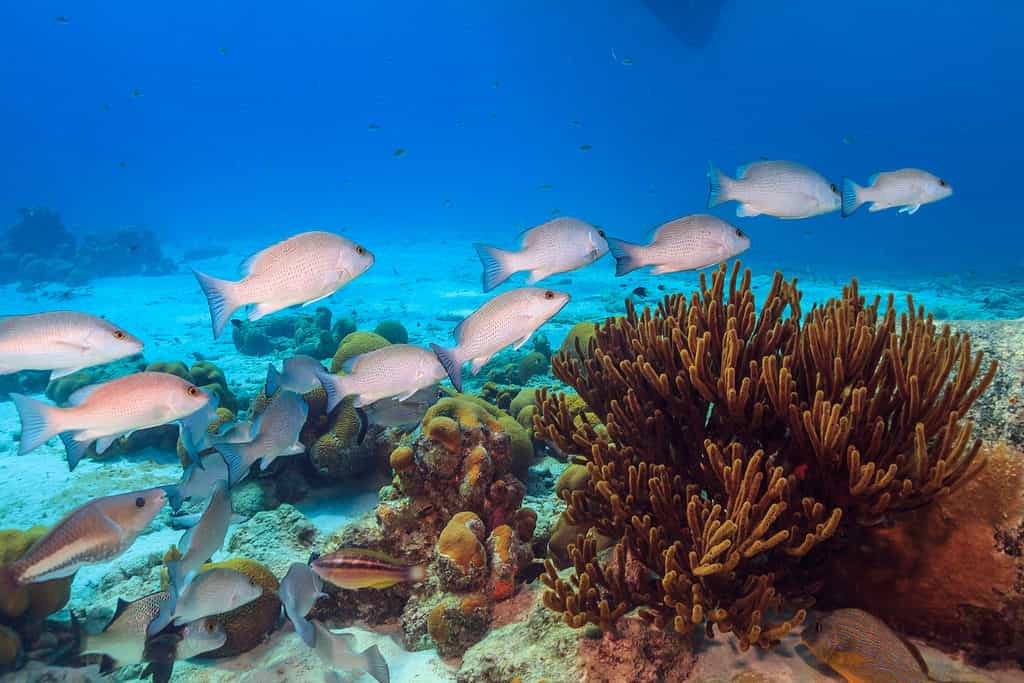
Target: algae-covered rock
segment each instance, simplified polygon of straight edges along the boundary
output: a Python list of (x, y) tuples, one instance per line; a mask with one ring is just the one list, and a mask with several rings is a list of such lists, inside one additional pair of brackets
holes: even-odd
[(384, 338), (389, 342), (393, 344), (407, 344), (409, 340), (407, 329), (398, 321), (394, 320), (385, 320), (380, 322), (374, 330), (374, 333)]
[(330, 358), (342, 337), (355, 329), (349, 318), (342, 318), (332, 326), (332, 312), (323, 306), (310, 313), (272, 316), (256, 321), (232, 320), (232, 340), (239, 353), (251, 356), (262, 356), (283, 352), (306, 355), (319, 359)]
[[(0, 621), (22, 618), (32, 622), (37, 622), (49, 615), (63, 608), (69, 599), (71, 586), (74, 576), (23, 585), (14, 590), (0, 593)], [(48, 531), (48, 527), (36, 526), (26, 530), (0, 530), (0, 568), (18, 559), (40, 538)]]
[(248, 558), (262, 563), (277, 576), (284, 576), (293, 562), (307, 562), (312, 551), (320, 548), (322, 540), (316, 526), (298, 510), (289, 504), (282, 504), (277, 509), (258, 512), (240, 525), (227, 541), (225, 549), (234, 554), (244, 554)]
[(14, 630), (6, 626), (0, 625), (0, 671), (13, 667), (16, 663), (22, 650), (22, 643), (19, 634)]

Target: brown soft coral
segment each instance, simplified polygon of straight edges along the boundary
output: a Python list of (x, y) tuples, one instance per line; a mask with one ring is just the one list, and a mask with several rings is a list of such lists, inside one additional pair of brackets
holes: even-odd
[[(846, 544), (862, 539), (864, 525), (928, 504), (966, 479), (982, 462), (969, 425), (960, 418), (994, 377), (994, 362), (983, 375), (981, 357), (972, 357), (969, 338), (940, 328), (909, 300), (907, 312), (897, 316), (891, 296), (883, 311), (878, 298), (868, 304), (853, 281), (840, 298), (813, 308), (801, 322), (800, 292), (777, 273), (760, 312), (756, 309), (748, 270), (740, 279), (738, 262), (730, 275), (724, 265), (690, 297), (668, 295), (655, 310), (638, 313), (628, 300), (626, 316), (600, 325), (585, 354), (563, 352), (553, 359), (554, 375), (574, 386), (594, 414), (574, 412), (566, 397), (540, 393), (535, 430), (586, 465), (590, 480), (582, 490), (563, 489), (565, 520), (618, 541), (609, 561), (598, 561), (596, 540), (584, 540), (568, 548), (575, 572), (567, 583), (548, 565), (546, 602), (576, 627), (590, 622), (610, 630), (619, 616), (634, 606), (650, 622), (688, 633), (701, 624), (737, 635), (741, 648), (772, 645), (801, 619), (821, 585), (819, 546), (840, 536)], [(791, 619), (778, 614), (794, 609)]]

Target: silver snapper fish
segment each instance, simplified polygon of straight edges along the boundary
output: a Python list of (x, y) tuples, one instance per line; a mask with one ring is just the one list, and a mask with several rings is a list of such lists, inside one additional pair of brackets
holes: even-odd
[(119, 327), (99, 317), (74, 311), (56, 311), (36, 314), (10, 316), (0, 320), (0, 375), (26, 370), (51, 370), (51, 379), (62, 377), (84, 368), (109, 362), (140, 353), (143, 349), (143, 342)]
[(214, 393), (207, 392), (209, 399), (205, 406), (186, 417), (180, 420), (180, 440), (192, 462), (202, 464), (201, 453), (211, 446), (212, 435), (209, 430), (209, 426), (217, 419), (217, 412), (219, 405), (219, 396)]
[(407, 427), (416, 425), (421, 422), (427, 410), (438, 400), (446, 395), (439, 385), (435, 384), (416, 391), (411, 397), (401, 401), (394, 399), (381, 399), (367, 406), (354, 409), (360, 422), (360, 428), (356, 437), (356, 444), (362, 444), (364, 440), (370, 425), (377, 425), (384, 428), (395, 427)]
[(251, 428), (251, 440), (244, 442), (215, 441), (214, 446), (223, 456), (228, 465), (232, 485), (243, 479), (253, 463), (260, 461), (260, 469), (264, 470), (278, 457), (305, 453), (305, 447), (298, 439), (308, 413), (308, 406), (302, 396), (289, 391), (278, 392), (263, 412), (253, 422)]
[(529, 271), (527, 284), (533, 284), (554, 274), (571, 271), (584, 267), (601, 258), (609, 249), (603, 232), (588, 223), (572, 217), (561, 217), (528, 229), (524, 234), (519, 251), (508, 251), (480, 243), (473, 244), (483, 265), (483, 290), (489, 293), (516, 272)]
[(223, 625), (220, 621), (208, 617), (187, 624), (180, 632), (180, 640), (177, 645), (175, 655), (176, 659), (182, 660), (196, 657), (204, 653), (221, 648), (227, 642), (227, 635)]
[(151, 626), (163, 619), (163, 615), (167, 613), (172, 600), (168, 591), (159, 591), (130, 602), (119, 599), (114, 615), (103, 631), (97, 634), (83, 633), (81, 639), (81, 654), (94, 653), (103, 653), (112, 658), (119, 667), (146, 662), (147, 639), (159, 631)]
[(312, 231), (299, 234), (270, 246), (247, 259), (242, 265), (243, 278), (238, 281), (221, 280), (192, 270), (208, 300), (215, 339), (219, 337), (231, 315), (241, 306), (251, 305), (247, 319), (254, 321), (286, 308), (300, 304), (305, 306), (326, 298), (369, 269), (374, 264), (374, 255), (363, 247), (340, 235), (321, 231)]
[(446, 373), (435, 354), (428, 349), (408, 344), (390, 344), (379, 349), (352, 357), (341, 367), (345, 374), (336, 375), (323, 371), (317, 374), (328, 396), (327, 409), (331, 412), (345, 397), (354, 396), (353, 407), (363, 407), (385, 398), (397, 398), (400, 402), (410, 397), (422, 388), (435, 384), (445, 377)]
[(264, 391), (266, 396), (273, 396), (278, 390), (282, 389), (303, 395), (317, 389), (321, 384), (317, 374), (325, 370), (323, 365), (316, 359), (306, 355), (296, 355), (284, 360), (281, 372), (271, 363), (268, 367)]
[(750, 248), (750, 238), (739, 229), (714, 216), (703, 214), (694, 214), (662, 224), (655, 231), (651, 242), (645, 246), (611, 238), (607, 239), (616, 262), (616, 277), (646, 266), (655, 266), (650, 272), (655, 275), (703, 268), (729, 259)]
[(334, 634), (318, 621), (311, 621), (315, 629), (315, 651), (323, 663), (329, 667), (348, 671), (361, 670), (366, 672), (380, 683), (389, 683), (390, 677), (389, 667), (375, 644), (358, 653), (354, 652), (355, 636), (348, 634)]
[(300, 563), (293, 563), (281, 583), (278, 593), (280, 599), (284, 607), (286, 616), (293, 624), (297, 633), (307, 646), (314, 647), (315, 643), (315, 632), (312, 623), (305, 618), (318, 599), (327, 595), (322, 590), (322, 579), (312, 571), (308, 565)]
[(25, 454), (43, 444), (54, 435), (59, 435), (66, 449), (69, 468), (73, 470), (90, 445), (95, 441), (97, 453), (102, 453), (119, 437), (135, 431), (179, 421), (204, 407), (209, 400), (209, 395), (191, 383), (173, 374), (158, 372), (140, 372), (106, 382), (87, 386), (77, 390), (68, 399), (70, 406), (63, 409), (19, 394), (10, 394), (21, 419), (22, 430), (19, 454)]
[(184, 501), (193, 499), (201, 500), (209, 497), (214, 487), (218, 481), (230, 481), (230, 474), (228, 466), (222, 455), (217, 451), (204, 456), (198, 461), (194, 461), (186, 467), (178, 484), (164, 486), (172, 509), (176, 511), (180, 509)]
[(198, 573), (177, 598), (174, 610), (173, 624), (179, 626), (206, 617), (231, 611), (260, 597), (263, 592), (263, 587), (244, 573), (229, 569), (219, 567)]
[(474, 375), (499, 351), (511, 344), (516, 351), (525, 344), (535, 331), (556, 314), (567, 304), (570, 298), (567, 293), (539, 288), (519, 288), (505, 292), (490, 299), (459, 324), (454, 331), (456, 346), (450, 349), (430, 344), (457, 391), (462, 391), (462, 365), (467, 361), (472, 361), (471, 371)]
[(875, 212), (900, 206), (899, 213), (906, 213), (912, 215), (924, 204), (941, 200), (952, 195), (953, 189), (946, 181), (926, 171), (910, 168), (878, 173), (871, 176), (867, 186), (862, 187), (849, 178), (842, 178), (842, 215), (846, 217), (852, 214), (864, 203), (872, 202), (868, 212)]
[(195, 576), (201, 566), (210, 559), (213, 554), (222, 547), (232, 516), (231, 502), (226, 482), (221, 481), (215, 485), (208, 502), (197, 524), (186, 531), (177, 545), (178, 551), (183, 555), (177, 560), (173, 560), (166, 563), (172, 594), (176, 600)]
[(72, 511), (59, 521), (19, 559), (0, 568), (0, 587), (5, 592), (25, 584), (70, 576), (83, 566), (112, 560), (127, 550), (163, 507), (166, 501), (166, 492), (158, 487), (93, 499)]
[(729, 177), (711, 165), (708, 172), (710, 187), (707, 207), (711, 208), (729, 201), (741, 202), (735, 214), (741, 217), (755, 216), (763, 214), (785, 219), (797, 219), (815, 216), (838, 210), (841, 203), (837, 187), (815, 171), (799, 163), (788, 161), (759, 161), (739, 167), (735, 179)]

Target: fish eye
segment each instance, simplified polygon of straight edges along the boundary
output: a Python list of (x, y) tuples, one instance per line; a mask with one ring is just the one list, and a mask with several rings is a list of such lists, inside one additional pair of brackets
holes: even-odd
[(838, 194), (838, 190), (836, 184), (833, 183), (829, 185), (832, 192)]
[(207, 621), (205, 627), (208, 632), (213, 632), (215, 629), (215, 625), (212, 621)]
[(364, 255), (365, 251), (364, 247), (357, 245), (356, 248), (356, 253), (359, 255)]
[(549, 300), (554, 298), (554, 292), (550, 290), (546, 290), (544, 295), (546, 300), (547, 299)]
[(823, 629), (823, 625), (819, 622), (815, 624), (815, 629), (817, 633), (822, 633)]
[(743, 237), (745, 236), (742, 230), (736, 227), (735, 232), (735, 233), (737, 237)]
[(187, 394), (191, 397), (197, 397), (201, 391), (194, 385), (190, 385), (187, 390)]
[(145, 507), (145, 498), (141, 496), (137, 497), (136, 496), (135, 503), (136, 507), (141, 508)]
[(598, 230), (598, 235), (603, 238), (607, 236), (606, 235), (604, 231), (602, 230)]
[(119, 329), (115, 329), (112, 333), (115, 339), (119, 340), (123, 340), (127, 338), (126, 333)]
[(940, 178), (938, 181), (939, 185), (945, 187), (947, 184), (945, 180)]

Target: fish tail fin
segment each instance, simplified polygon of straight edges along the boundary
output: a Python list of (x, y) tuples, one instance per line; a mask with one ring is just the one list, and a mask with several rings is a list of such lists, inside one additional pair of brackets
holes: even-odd
[(315, 646), (315, 629), (313, 625), (308, 619), (303, 616), (297, 615), (289, 615), (297, 633), (305, 644), (311, 648)]
[(488, 292), (497, 287), (517, 271), (513, 261), (515, 253), (481, 243), (474, 243), (473, 246), (483, 266), (482, 284), (484, 292)]
[(361, 653), (366, 659), (366, 672), (380, 683), (390, 683), (390, 672), (386, 661), (375, 643)]
[(181, 507), (184, 501), (179, 485), (165, 485), (163, 488), (167, 496), (168, 501), (173, 511), (178, 511)]
[(63, 431), (59, 424), (58, 417), (61, 409), (57, 407), (18, 393), (11, 393), (10, 398), (14, 403), (21, 422), (21, 437), (19, 447), (19, 455), (24, 455), (45, 443), (49, 439)]
[(859, 193), (864, 189), (851, 179), (843, 176), (842, 183), (842, 198), (841, 211), (843, 218), (852, 215), (864, 202)]
[(607, 241), (611, 252), (616, 261), (616, 276), (621, 276), (633, 271), (646, 265), (642, 259), (644, 246), (608, 237)]
[(411, 566), (408, 570), (408, 582), (418, 583), (424, 581), (427, 575), (427, 564), (421, 564), (419, 565)]
[(327, 395), (327, 411), (330, 412), (334, 410), (340, 402), (350, 394), (348, 387), (346, 385), (345, 376), (337, 375), (330, 373), (325, 370), (321, 370), (316, 373)]
[(455, 353), (456, 349), (447, 349), (435, 344), (429, 344), (432, 349), (451, 380), (452, 384), (458, 392), (462, 393), (462, 363), (457, 357)]
[(267, 397), (271, 397), (277, 392), (281, 385), (282, 381), (282, 376), (273, 363), (269, 363), (268, 367), (265, 384), (264, 392)]
[(362, 445), (368, 431), (369, 423), (369, 419), (364, 409), (360, 407), (354, 409), (359, 422), (359, 429), (356, 436), (356, 445)]
[(245, 450), (251, 442), (245, 443), (217, 443), (213, 446), (221, 454), (224, 459), (228, 469), (229, 479), (229, 484), (233, 486), (243, 479), (248, 471), (246, 454)]
[(707, 202), (707, 208), (712, 208), (731, 200), (730, 191), (733, 180), (709, 162), (707, 175), (709, 180), (709, 192)]
[(243, 304), (238, 299), (238, 283), (212, 277), (193, 269), (194, 274), (208, 301), (211, 317), (213, 333), (215, 339), (219, 337), (231, 316)]

